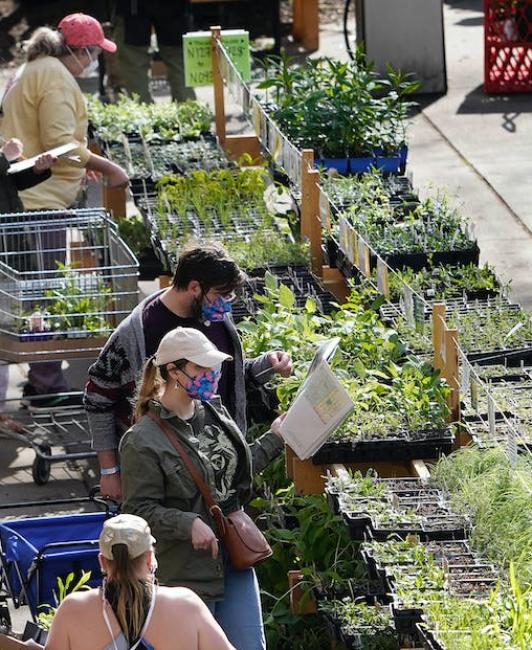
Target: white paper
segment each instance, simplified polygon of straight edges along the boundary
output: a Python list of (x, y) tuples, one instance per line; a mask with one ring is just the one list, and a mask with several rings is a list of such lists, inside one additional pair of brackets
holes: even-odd
[(353, 408), (354, 404), (346, 389), (338, 380), (325, 361), (321, 361), (307, 378), (281, 425), (281, 433), (283, 438), (301, 460), (309, 458), (320, 448), (330, 435), (343, 421)]
[(17, 173), (33, 167), (40, 156), (48, 154), (57, 157), (59, 157), (79, 147), (80, 144), (70, 143), (68, 144), (62, 145), (42, 153), (36, 156), (11, 164), (7, 172), (9, 174)]

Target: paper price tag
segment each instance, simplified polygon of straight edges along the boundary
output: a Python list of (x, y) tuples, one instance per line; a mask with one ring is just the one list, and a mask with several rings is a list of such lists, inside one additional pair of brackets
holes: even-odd
[(406, 322), (409, 327), (415, 327), (414, 309), (413, 294), (412, 290), (409, 286), (405, 286), (402, 293), (403, 297), (404, 308), (405, 318)]
[(425, 313), (424, 302), (419, 295), (413, 293), (413, 308), (414, 320), (416, 328), (417, 329), (422, 331), (424, 326), (425, 318)]
[(517, 437), (516, 432), (512, 425), (508, 427), (507, 448), (507, 455), (510, 463), (513, 468), (515, 468), (517, 464), (518, 456), (517, 441)]
[(261, 108), (257, 100), (253, 100), (252, 105), (252, 119), (255, 135), (260, 139), (261, 119)]
[(267, 145), (268, 141), (269, 123), (271, 121), (263, 109), (261, 107), (260, 116), (260, 134), (259, 138), (261, 142)]
[(389, 283), (389, 277), (388, 268), (386, 264), (382, 258), (378, 257), (377, 260), (377, 283), (378, 289), (383, 296), (388, 300), (390, 298)]
[(344, 217), (340, 217), (339, 222), (339, 246), (341, 251), (349, 258), (349, 243), (350, 235), (348, 223)]
[(349, 258), (352, 264), (357, 267), (359, 266), (359, 241), (357, 232), (350, 223), (350, 256)]
[(365, 241), (360, 237), (358, 240), (358, 267), (364, 276), (370, 278), (370, 260), (369, 249)]
[(496, 409), (494, 399), (489, 393), (488, 395), (487, 403), (488, 417), (489, 434), (494, 440), (496, 435), (495, 416)]
[(471, 378), (470, 383), (470, 399), (472, 407), (478, 415), (478, 392), (479, 388), (478, 383), (474, 378)]
[(470, 384), (471, 371), (471, 367), (467, 361), (464, 361), (462, 367), (462, 372), (460, 386), (460, 391), (462, 395), (465, 395), (467, 391)]
[(282, 137), (277, 127), (273, 125), (274, 132), (273, 137), (273, 142), (272, 149), (270, 152), (273, 160), (276, 162), (278, 161), (281, 150)]
[(321, 224), (324, 229), (330, 230), (331, 218), (331, 211), (329, 199), (327, 195), (320, 186), (319, 191), (319, 202), (320, 218)]

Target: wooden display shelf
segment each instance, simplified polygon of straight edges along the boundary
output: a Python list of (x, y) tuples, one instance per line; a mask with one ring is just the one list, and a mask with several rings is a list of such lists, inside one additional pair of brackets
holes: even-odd
[(389, 461), (337, 464), (315, 465), (311, 459), (301, 461), (290, 448), (286, 446), (286, 471), (287, 477), (293, 480), (296, 494), (300, 496), (323, 493), (325, 486), (325, 478), (328, 472), (338, 475), (339, 472), (350, 470), (365, 473), (372, 468), (381, 478), (418, 477), (426, 480), (430, 475), (425, 461), (421, 459), (399, 462)]
[(8, 362), (19, 363), (43, 361), (54, 361), (68, 359), (96, 358), (107, 341), (107, 337), (62, 338), (32, 341), (22, 341), (15, 335), (0, 334), (0, 358)]

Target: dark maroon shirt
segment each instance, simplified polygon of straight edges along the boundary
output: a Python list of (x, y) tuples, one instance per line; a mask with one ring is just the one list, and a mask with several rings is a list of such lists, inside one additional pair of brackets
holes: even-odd
[[(223, 322), (213, 322), (207, 326), (192, 318), (184, 318), (177, 315), (167, 308), (158, 295), (156, 297), (145, 306), (142, 316), (146, 351), (147, 359), (155, 353), (161, 340), (165, 334), (177, 327), (192, 327), (202, 332), (215, 346), (219, 350), (234, 357), (234, 347), (228, 329)], [(218, 389), (223, 404), (227, 409), (234, 418), (235, 412), (235, 372), (233, 360), (228, 360), (223, 363), (221, 376)]]

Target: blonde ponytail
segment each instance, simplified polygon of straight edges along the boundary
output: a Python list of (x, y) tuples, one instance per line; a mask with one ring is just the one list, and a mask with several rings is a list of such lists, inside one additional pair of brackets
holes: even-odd
[(33, 32), (31, 36), (24, 44), (27, 61), (29, 62), (43, 56), (61, 57), (67, 55), (69, 52), (64, 42), (63, 36), (59, 31), (46, 27), (40, 27)]
[(112, 548), (113, 559), (110, 563), (110, 575), (108, 579), (110, 584), (114, 583), (117, 587), (116, 616), (123, 633), (129, 645), (136, 641), (140, 636), (147, 612), (147, 603), (151, 601), (153, 585), (149, 579), (139, 580), (138, 576), (143, 564), (146, 560), (144, 554), (134, 559), (130, 558), (126, 544), (114, 544)]
[(137, 394), (135, 413), (134, 416), (136, 422), (148, 412), (148, 405), (149, 401), (155, 398), (159, 394), (163, 381), (158, 367), (154, 365), (150, 357), (143, 367), (142, 378)]

